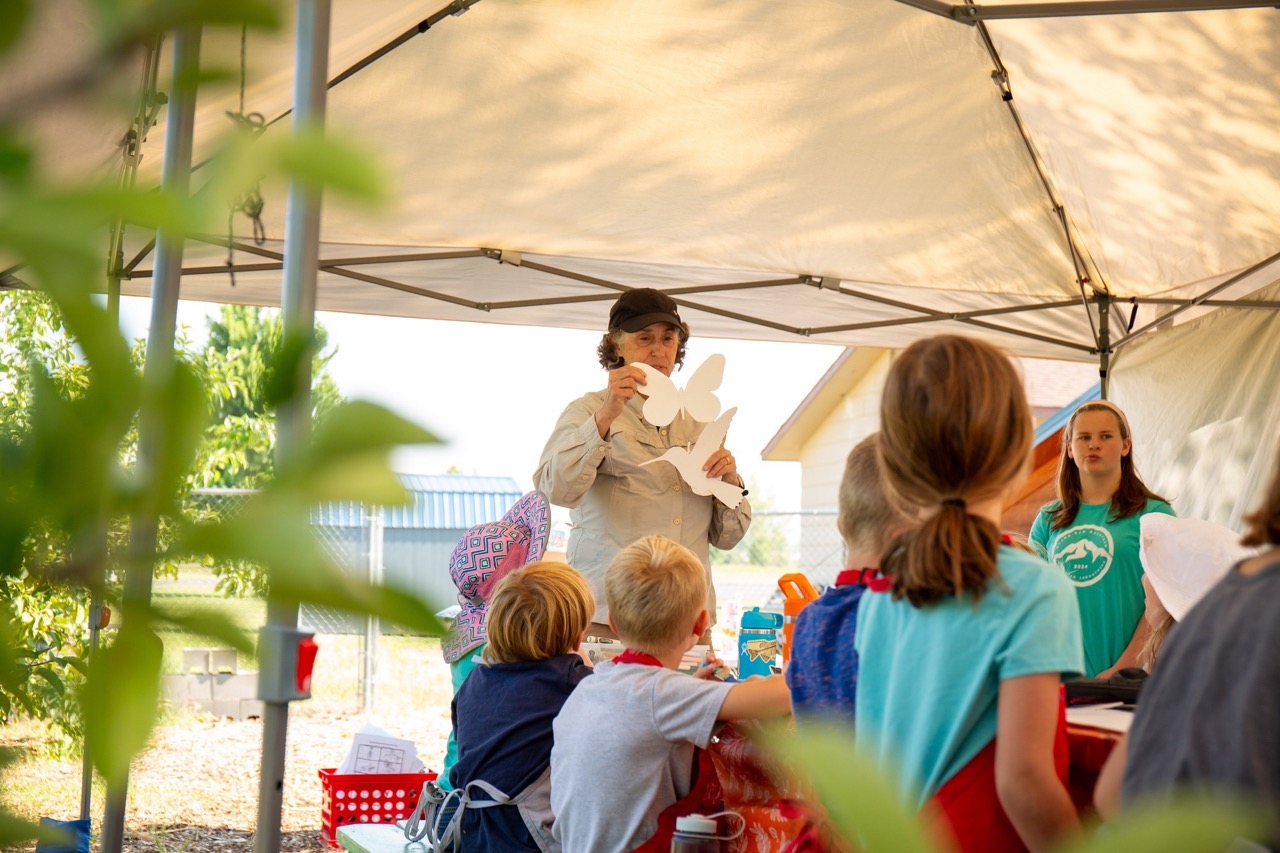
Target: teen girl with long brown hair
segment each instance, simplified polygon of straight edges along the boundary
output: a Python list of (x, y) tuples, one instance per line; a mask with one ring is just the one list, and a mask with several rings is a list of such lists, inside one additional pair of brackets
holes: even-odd
[(1058, 500), (1043, 507), (1032, 526), (1029, 539), (1043, 557), (1059, 566), (1076, 589), (1083, 632), (1086, 675), (1106, 677), (1123, 668), (1140, 666), (1140, 657), (1151, 629), (1143, 616), (1145, 604), (1139, 549), (1140, 517), (1153, 512), (1175, 514), (1168, 503), (1144, 484), (1134, 464), (1131, 433), (1124, 413), (1112, 403), (1100, 400), (1085, 403), (1073, 413), (1064, 431), (1057, 481)]

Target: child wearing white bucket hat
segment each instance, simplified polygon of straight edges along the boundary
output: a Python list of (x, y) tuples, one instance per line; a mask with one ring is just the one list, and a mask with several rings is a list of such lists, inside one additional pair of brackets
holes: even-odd
[[(1154, 807), (1180, 794), (1213, 794), (1264, 806), (1270, 825), (1239, 830), (1246, 838), (1231, 845), (1231, 849), (1280, 849), (1280, 733), (1276, 709), (1280, 707), (1280, 581), (1280, 456), (1257, 509), (1242, 520), (1245, 533), (1239, 544), (1264, 549), (1233, 564), (1229, 556), (1203, 543), (1231, 544), (1221, 532), (1171, 544), (1162, 536), (1157, 550), (1197, 549), (1216, 582), (1187, 583), (1187, 560), (1154, 559), (1149, 566), (1152, 589), (1169, 598), (1169, 610), (1181, 616), (1143, 690), (1128, 734), (1114, 747), (1095, 789), (1095, 805), (1106, 820), (1139, 803)], [(1183, 568), (1172, 573), (1166, 567), (1175, 563)]]
[(1252, 555), (1255, 550), (1240, 544), (1240, 534), (1226, 526), (1202, 519), (1184, 518), (1161, 514), (1147, 514), (1140, 519), (1139, 556), (1144, 572), (1143, 584), (1146, 594), (1145, 616), (1152, 630), (1140, 657), (1143, 666), (1150, 670), (1168, 632), (1234, 564)]

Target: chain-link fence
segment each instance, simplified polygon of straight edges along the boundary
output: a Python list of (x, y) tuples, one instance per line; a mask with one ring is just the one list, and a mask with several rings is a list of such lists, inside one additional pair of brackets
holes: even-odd
[[(783, 573), (802, 572), (820, 589), (833, 581), (843, 564), (843, 543), (836, 529), (834, 511), (787, 512), (764, 510), (754, 512), (752, 525), (745, 539), (731, 551), (712, 551), (712, 565), (720, 603), (720, 621), (734, 624), (741, 609), (781, 604), (777, 580)], [(336, 566), (375, 583), (393, 581), (416, 592), (435, 610), (454, 603), (456, 593), (448, 574), (448, 557), (464, 530), (387, 526), (382, 509), (358, 504), (336, 504), (314, 509), (311, 519), (315, 535)], [(360, 711), (373, 709), (379, 659), (379, 637), (404, 632), (400, 627), (362, 616), (304, 604), (298, 617), (301, 627), (326, 635), (348, 652), (337, 658), (338, 671), (329, 668), (325, 677), (345, 682), (340, 695), (352, 697)], [(160, 582), (156, 587), (157, 596), (217, 603), (240, 624), (252, 630), (265, 622), (265, 604), (252, 590), (256, 567), (215, 566), (211, 569), (185, 568), (176, 582)], [(246, 509), (252, 490), (212, 489), (192, 493), (187, 511), (230, 519)]]
[(824, 586), (832, 582), (839, 571), (844, 568), (844, 543), (836, 527), (834, 510), (784, 511), (762, 510), (753, 512), (752, 524), (743, 540), (731, 551), (712, 550), (712, 566), (750, 566), (782, 573), (803, 572), (815, 585)]

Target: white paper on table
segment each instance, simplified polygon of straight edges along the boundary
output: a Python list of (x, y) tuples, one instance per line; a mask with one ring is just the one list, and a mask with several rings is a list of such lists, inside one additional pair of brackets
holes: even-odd
[(349, 752), (337, 771), (338, 775), (359, 774), (413, 773), (420, 772), (425, 768), (413, 741), (397, 738), (375, 724), (365, 724), (354, 736)]
[(1087, 705), (1069, 705), (1066, 710), (1066, 719), (1069, 724), (1089, 727), (1123, 733), (1128, 732), (1134, 717), (1133, 706), (1118, 702)]

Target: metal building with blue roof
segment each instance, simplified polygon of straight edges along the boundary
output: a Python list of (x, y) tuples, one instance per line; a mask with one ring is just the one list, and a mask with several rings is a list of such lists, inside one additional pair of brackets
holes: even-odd
[[(454, 474), (427, 475), (399, 473), (398, 477), (409, 493), (411, 501), (403, 506), (377, 507), (351, 502), (325, 504), (312, 510), (311, 522), (324, 546), (347, 570), (413, 590), (437, 611), (456, 603), (456, 591), (448, 571), (449, 556), (465, 531), (473, 526), (499, 520), (524, 493), (513, 478)], [(364, 619), (304, 605), (301, 620), (314, 630), (330, 633), (359, 633)]]

